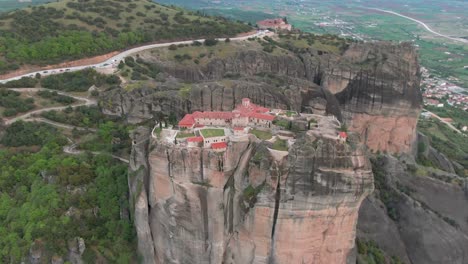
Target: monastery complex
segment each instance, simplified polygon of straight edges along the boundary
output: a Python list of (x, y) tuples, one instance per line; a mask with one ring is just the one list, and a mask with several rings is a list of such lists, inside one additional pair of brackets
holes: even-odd
[[(208, 148), (216, 152), (224, 152), (227, 148), (230, 141), (248, 141), (250, 136), (254, 136), (261, 140), (268, 141), (272, 144), (273, 149), (281, 151), (286, 151), (295, 141), (296, 133), (293, 131), (308, 131), (322, 137), (327, 137), (331, 139), (346, 143), (348, 136), (346, 132), (337, 130), (341, 127), (341, 123), (333, 116), (326, 116), (314, 114), (299, 114), (295, 111), (276, 109), (270, 109), (255, 104), (248, 98), (243, 98), (241, 103), (232, 111), (207, 111), (203, 112), (197, 111), (190, 114), (186, 114), (178, 123), (178, 129), (163, 129), (160, 137), (170, 144), (180, 145), (182, 147), (199, 147)], [(154, 133), (156, 126), (153, 130), (153, 138), (157, 138)]]

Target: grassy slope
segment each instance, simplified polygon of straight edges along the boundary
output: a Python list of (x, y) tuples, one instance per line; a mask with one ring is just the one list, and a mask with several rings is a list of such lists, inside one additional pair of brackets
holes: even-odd
[(250, 27), (244, 24), (230, 21), (222, 18), (204, 16), (175, 7), (168, 7), (144, 0), (91, 0), (87, 1), (71, 0), (61, 1), (10, 12), (0, 15), (0, 73), (18, 68), (19, 64), (48, 64), (102, 54), (115, 50), (123, 49), (129, 46), (150, 42), (209, 37), (233, 36), (239, 33), (249, 31)]

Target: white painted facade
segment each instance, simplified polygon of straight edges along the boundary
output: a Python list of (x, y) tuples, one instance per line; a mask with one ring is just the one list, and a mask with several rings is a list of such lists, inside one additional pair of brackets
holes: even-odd
[(210, 148), (213, 143), (227, 142), (226, 137), (227, 136), (221, 136), (219, 137), (213, 137), (205, 138), (204, 136), (204, 141), (203, 141), (205, 149), (206, 148)]

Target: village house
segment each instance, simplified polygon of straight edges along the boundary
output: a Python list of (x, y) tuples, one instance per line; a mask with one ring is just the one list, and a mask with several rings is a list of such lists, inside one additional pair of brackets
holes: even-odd
[(280, 30), (285, 30), (290, 31), (292, 30), (292, 26), (285, 21), (285, 19), (281, 18), (278, 18), (274, 19), (268, 19), (256, 22), (259, 29), (263, 29), (263, 30), (267, 29)]

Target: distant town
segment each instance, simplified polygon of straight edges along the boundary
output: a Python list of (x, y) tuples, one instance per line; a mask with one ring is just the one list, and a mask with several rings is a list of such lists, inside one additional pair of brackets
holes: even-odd
[(468, 96), (465, 91), (465, 89), (449, 82), (438, 77), (432, 76), (427, 69), (423, 68), (421, 69), (422, 77), (421, 85), (423, 89), (423, 98), (425, 106), (429, 105), (430, 106), (443, 107), (448, 105), (467, 111), (468, 109)]

